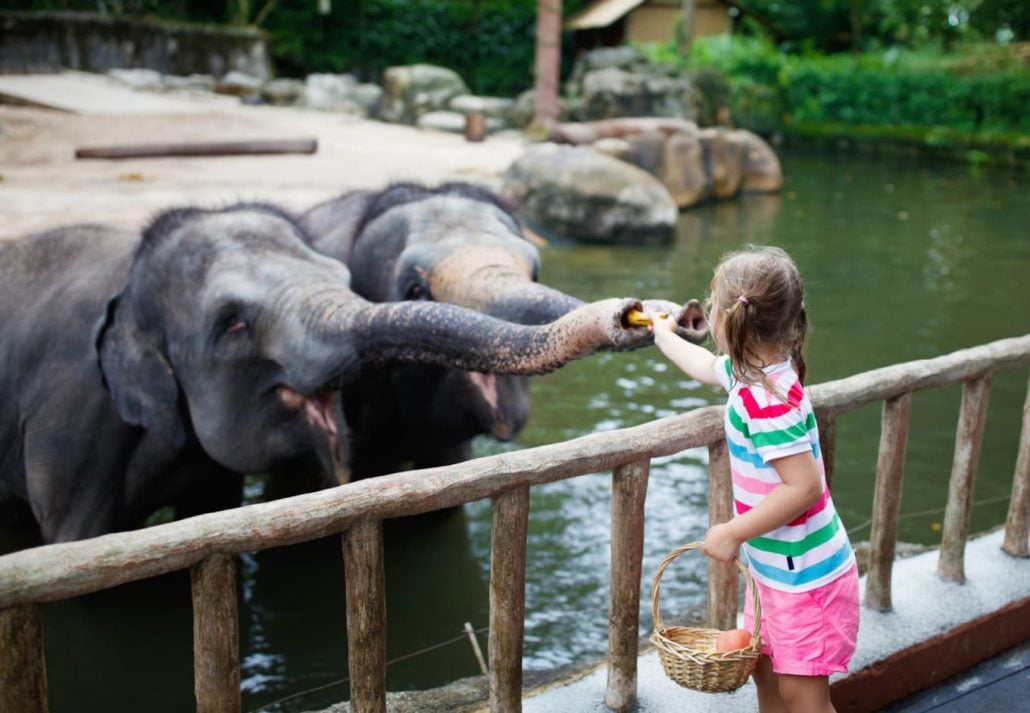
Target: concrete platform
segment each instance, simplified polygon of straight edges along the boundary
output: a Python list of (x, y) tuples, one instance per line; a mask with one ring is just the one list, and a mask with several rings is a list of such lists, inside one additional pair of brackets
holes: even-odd
[[(886, 659), (984, 616), (1026, 602), (1030, 591), (1030, 561), (1011, 557), (999, 549), (1004, 535), (999, 531), (968, 542), (965, 555), (967, 582), (961, 585), (943, 581), (936, 576), (937, 550), (895, 562), (893, 573), (894, 611), (884, 614), (863, 608), (857, 653), (852, 661), (852, 674), (832, 677), (831, 684), (871, 671), (888, 679), (893, 673)], [(1014, 660), (1002, 655), (985, 668), (993, 674), (966, 672), (966, 683), (956, 678), (946, 684), (954, 688), (936, 687), (927, 696), (937, 693), (944, 699), (958, 691), (965, 691), (952, 708), (937, 708), (933, 710), (972, 711), (1030, 710), (1026, 646), (1013, 652)], [(666, 678), (655, 651), (640, 656), (638, 674), (639, 713), (673, 713), (687, 710), (714, 713), (748, 713), (758, 710), (755, 688), (751, 681), (733, 693), (719, 694), (700, 693), (683, 688)], [(602, 713), (609, 710), (603, 705), (607, 670), (603, 665), (582, 677), (535, 692), (528, 690), (522, 706), (525, 713)], [(861, 709), (838, 706), (838, 711)]]
[(190, 100), (148, 92), (136, 91), (107, 76), (84, 72), (66, 71), (56, 74), (0, 75), (0, 100), (21, 105), (40, 107), (80, 114), (178, 114), (208, 111), (213, 103), (228, 101), (239, 103), (236, 99), (211, 95), (206, 102)]

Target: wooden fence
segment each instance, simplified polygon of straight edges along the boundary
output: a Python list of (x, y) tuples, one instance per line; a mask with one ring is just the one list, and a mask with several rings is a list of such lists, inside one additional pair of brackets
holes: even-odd
[[(224, 713), (241, 710), (236, 583), (236, 554), (341, 534), (346, 580), (347, 631), (352, 712), (385, 711), (385, 613), (382, 521), (492, 498), (489, 646), (489, 695), (491, 711), (521, 711), (526, 542), (531, 486), (611, 470), (613, 480), (607, 705), (619, 711), (630, 707), (636, 699), (639, 612), (645, 497), (651, 459), (706, 445), (710, 455), (710, 519), (716, 523), (732, 517), (732, 498), (727, 451), (723, 439), (723, 408), (712, 406), (622, 430), (593, 434), (566, 442), (478, 459), (455, 466), (389, 475), (277, 501), (247, 506), (135, 531), (19, 551), (0, 558), (0, 710), (17, 713), (47, 711), (41, 603), (71, 597), (189, 567), (194, 605), (194, 663), (197, 711)], [(811, 387), (829, 478), (833, 474), (835, 425), (839, 415), (876, 401), (884, 402), (871, 529), (871, 555), (865, 594), (865, 605), (883, 610), (891, 608), (891, 576), (911, 400), (914, 391), (962, 382), (963, 390), (938, 568), (941, 577), (963, 581), (963, 560), (990, 384), (994, 372), (1030, 365), (1030, 334), (929, 359), (899, 364)], [(1027, 557), (1030, 510), (1030, 397), (1027, 393), (1003, 548), (1012, 556)], [(730, 565), (709, 563), (709, 616), (712, 627), (729, 628), (735, 624), (738, 576)]]

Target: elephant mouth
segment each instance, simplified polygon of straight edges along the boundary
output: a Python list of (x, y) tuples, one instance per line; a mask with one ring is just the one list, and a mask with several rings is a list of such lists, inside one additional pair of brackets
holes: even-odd
[(335, 441), (338, 437), (338, 430), (334, 413), (337, 409), (336, 399), (337, 392), (330, 389), (321, 390), (309, 396), (305, 396), (286, 386), (278, 386), (277, 395), (283, 405), (290, 409), (303, 412), (306, 420), (309, 425), (325, 433)]

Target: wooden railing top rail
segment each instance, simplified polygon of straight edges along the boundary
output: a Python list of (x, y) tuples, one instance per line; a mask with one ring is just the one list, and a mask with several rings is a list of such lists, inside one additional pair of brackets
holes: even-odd
[[(487, 498), (514, 488), (542, 484), (579, 475), (609, 470), (640, 458), (667, 455), (712, 443), (722, 438), (722, 407), (711, 406), (625, 429), (587, 435), (571, 441), (482, 458), (457, 465), (388, 475), (272, 502), (246, 506), (143, 529), (107, 535), (83, 541), (43, 546), (0, 556), (0, 609), (21, 604), (67, 598), (189, 567), (216, 553), (238, 553), (303, 542), (341, 532), (360, 521), (408, 516)], [(1030, 365), (1030, 335), (998, 341), (935, 358), (899, 364), (811, 387), (812, 399), (817, 411), (838, 413), (915, 390), (958, 383), (984, 372)]]

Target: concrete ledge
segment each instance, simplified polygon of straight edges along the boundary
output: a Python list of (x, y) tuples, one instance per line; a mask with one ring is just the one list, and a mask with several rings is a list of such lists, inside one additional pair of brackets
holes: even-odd
[[(1025, 640), (1027, 636), (1030, 583), (1030, 560), (1014, 558), (1001, 550), (1004, 533), (1000, 530), (968, 542), (965, 555), (967, 583), (961, 584), (943, 581), (936, 575), (937, 549), (895, 563), (893, 571), (894, 611), (883, 613), (863, 608), (859, 639), (851, 673), (834, 677), (831, 681), (835, 704), (840, 711), (872, 711), (946, 679), (950, 667), (960, 670), (1012, 646), (1006, 639)], [(706, 694), (680, 687), (665, 676), (655, 651), (639, 657), (638, 678), (638, 701), (641, 709), (653, 713), (669, 713), (686, 710), (702, 710), (711, 713), (749, 713), (757, 710), (757, 696), (752, 682), (729, 694)], [(576, 680), (541, 691), (526, 691), (523, 708), (526, 713), (600, 713), (607, 710), (603, 703), (606, 683), (605, 666)], [(971, 663), (950, 659), (959, 656)]]

